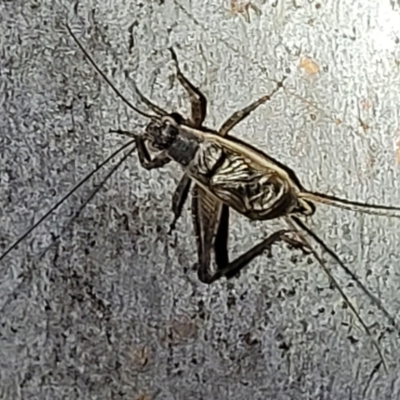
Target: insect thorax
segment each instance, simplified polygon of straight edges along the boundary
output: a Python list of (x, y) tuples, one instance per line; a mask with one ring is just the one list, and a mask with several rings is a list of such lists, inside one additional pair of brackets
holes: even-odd
[(200, 139), (193, 134), (182, 129), (181, 129), (176, 137), (174, 141), (169, 148), (168, 151), (169, 156), (175, 161), (182, 165), (183, 167), (187, 167), (194, 159), (199, 148), (200, 143)]
[(200, 139), (194, 134), (184, 128), (181, 124), (181, 117), (177, 114), (172, 114), (168, 116), (163, 117), (161, 121), (153, 121), (146, 127), (146, 136), (152, 149), (164, 151), (168, 154), (170, 158), (185, 167), (192, 161), (198, 149)]

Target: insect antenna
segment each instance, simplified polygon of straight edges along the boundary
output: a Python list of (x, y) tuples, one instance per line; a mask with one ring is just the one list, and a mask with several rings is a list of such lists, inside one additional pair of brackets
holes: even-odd
[(61, 236), (68, 228), (72, 223), (79, 215), (86, 206), (95, 196), (105, 184), (108, 180), (115, 172), (125, 161), (135, 150), (135, 147), (132, 147), (110, 170), (105, 176), (100, 183), (95, 186), (95, 187), (83, 203), (79, 207), (79, 208), (70, 219), (66, 225), (62, 228), (62, 232), (56, 237), (53, 238), (53, 242), (42, 252), (38, 258), (40, 259), (49, 249)]
[[(328, 267), (316, 251), (311, 245), (308, 239), (304, 235), (300, 235), (309, 248), (320, 265), (321, 267), (329, 278), (333, 285), (338, 291), (346, 304), (356, 317), (356, 318), (360, 323), (371, 340), (378, 353), (384, 367), (386, 373), (388, 373), (387, 364), (380, 347), (378, 343), (372, 334), (369, 328), (362, 318), (360, 314), (357, 310), (332, 274)], [(289, 223), (298, 230), (302, 230), (308, 234), (322, 246), (339, 264), (347, 272), (351, 272), (343, 263), (339, 258), (305, 223), (295, 216), (291, 216), (286, 218)], [(377, 300), (373, 295), (369, 293), (368, 289), (364, 287), (355, 275), (351, 273), (352, 276), (367, 295), (371, 298), (372, 302), (378, 306), (393, 323), (395, 319), (384, 309), (379, 300)]]
[[(68, 24), (66, 24), (66, 28), (74, 40), (85, 56), (94, 68), (99, 74), (107, 83), (121, 100), (130, 108), (137, 113), (147, 118), (155, 120), (156, 116), (147, 113), (134, 106), (116, 87), (101, 69), (97, 65), (91, 56), (86, 50), (72, 31)], [(134, 88), (140, 99), (153, 110), (153, 111), (160, 116), (164, 116), (168, 114), (166, 112), (154, 104), (143, 95), (138, 89), (135, 84)]]
[(385, 216), (389, 216), (397, 218), (400, 218), (400, 207), (391, 206), (385, 205), (379, 205), (360, 202), (350, 200), (329, 195), (322, 193), (307, 191), (299, 193), (299, 197), (310, 201), (324, 204), (332, 206), (343, 209), (350, 210), (356, 212), (361, 212), (367, 214)]
[[(4, 253), (0, 255), (0, 262), (14, 249), (35, 229), (51, 214), (65, 201), (77, 190), (95, 174), (116, 156), (121, 152), (127, 148), (135, 143), (135, 140), (130, 141), (114, 152), (108, 157), (92, 171), (88, 174), (80, 181), (65, 195), (57, 202), (35, 223), (27, 230), (6, 249)], [(83, 207), (89, 202), (94, 195), (94, 193), (87, 202), (85, 202)]]
[[(130, 151), (125, 154), (112, 168), (106, 175), (104, 179), (95, 187), (86, 199), (80, 206), (79, 208), (70, 219), (67, 224), (63, 227), (61, 233), (57, 236), (52, 238), (52, 243), (47, 247), (37, 256), (36, 260), (39, 261), (47, 252), (58, 240), (62, 235), (79, 215), (86, 206), (94, 197), (105, 184), (111, 176), (125, 161), (135, 150), (134, 146)], [(8, 299), (5, 301), (0, 310), (0, 314), (4, 312), (5, 307), (7, 307), (11, 299), (11, 296), (21, 288), (23, 284), (22, 280), (17, 286), (9, 295)]]

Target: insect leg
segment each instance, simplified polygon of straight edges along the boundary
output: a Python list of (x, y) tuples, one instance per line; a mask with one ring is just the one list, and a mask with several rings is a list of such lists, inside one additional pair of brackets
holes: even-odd
[(190, 177), (186, 174), (184, 174), (177, 186), (173, 195), (172, 200), (172, 210), (174, 214), (174, 218), (170, 225), (169, 233), (171, 233), (175, 228), (177, 222), (181, 215), (183, 207), (187, 199), (189, 191), (191, 185), (191, 181)]
[(175, 51), (171, 47), (170, 50), (171, 54), (176, 66), (177, 72), (177, 77), (180, 83), (184, 88), (188, 94), (190, 98), (191, 106), (191, 117), (190, 122), (194, 127), (199, 128), (203, 123), (206, 116), (207, 108), (207, 101), (205, 97), (201, 91), (196, 87), (185, 77), (181, 71)]
[(143, 137), (136, 135), (135, 138), (139, 160), (141, 164), (144, 168), (149, 170), (152, 169), (156, 169), (162, 167), (168, 163), (170, 159), (165, 153), (161, 153), (156, 156), (152, 159), (149, 153), (144, 140)]
[[(229, 263), (228, 248), (229, 220), (229, 207), (221, 202), (216, 202), (202, 189), (196, 186), (193, 191), (196, 196), (192, 205), (192, 209), (197, 237), (198, 255), (199, 263), (197, 271), (200, 281), (206, 283), (210, 283), (221, 276), (215, 276), (219, 271), (224, 270)], [(211, 258), (211, 250), (214, 249), (215, 259), (217, 267), (217, 272), (214, 274), (210, 268)]]
[[(218, 269), (223, 269), (229, 264), (228, 246), (229, 228), (229, 224), (230, 210), (228, 206), (220, 202), (216, 204), (213, 202), (215, 206), (214, 212), (218, 213), (220, 217), (214, 243), (214, 251), (216, 264)], [(220, 207), (220, 210), (217, 209), (217, 206)]]
[(205, 193), (203, 189), (196, 185), (194, 185), (192, 192), (192, 204), (191, 208), (192, 214), (192, 218), (195, 232), (198, 258), (198, 274), (202, 271), (209, 273), (209, 269), (211, 258), (212, 245), (214, 237), (216, 225), (216, 219), (219, 219), (219, 215), (215, 213), (210, 213), (205, 203), (209, 197)]
[(230, 130), (248, 116), (252, 112), (261, 105), (266, 102), (270, 100), (275, 93), (282, 87), (283, 87), (283, 83), (286, 78), (285, 76), (281, 81), (277, 82), (276, 88), (269, 94), (263, 96), (248, 106), (234, 113), (225, 121), (221, 127), (218, 132), (220, 136), (226, 136)]
[(209, 272), (203, 269), (199, 269), (198, 274), (200, 280), (204, 283), (210, 284), (224, 276), (229, 279), (235, 276), (242, 269), (256, 257), (262, 254), (264, 251), (269, 250), (274, 243), (280, 240), (286, 240), (285, 234), (289, 232), (288, 230), (281, 230), (276, 232), (269, 236), (265, 239), (232, 262), (224, 266), (220, 265), (218, 270), (212, 275), (209, 274)]
[[(261, 254), (271, 246), (270, 238), (268, 238), (231, 263), (229, 263), (228, 243), (230, 210), (228, 206), (220, 202), (216, 202), (204, 193), (201, 198), (202, 202), (207, 203), (208, 209), (204, 209), (206, 213), (212, 216), (206, 220), (207, 224), (201, 228), (208, 231), (202, 234), (204, 242), (203, 248), (210, 253), (211, 244), (213, 243), (217, 272), (214, 277), (211, 272), (208, 264), (200, 264), (199, 270), (199, 274), (205, 277), (212, 277), (213, 281), (224, 275), (229, 279), (234, 276), (241, 269), (256, 257)], [(302, 242), (288, 236), (284, 235), (279, 237), (293, 247), (303, 249), (307, 246)], [(216, 228), (216, 233), (214, 239), (214, 232)]]
[[(191, 116), (188, 122), (191, 125), (196, 128), (200, 128), (206, 116), (207, 108), (207, 101), (203, 93), (188, 80), (183, 74), (180, 68), (178, 60), (175, 52), (171, 47), (170, 50), (171, 54), (176, 66), (178, 80), (190, 97), (191, 109)], [(170, 226), (169, 234), (173, 231), (180, 216), (184, 205), (187, 199), (191, 184), (191, 179), (185, 174), (181, 179), (174, 193), (172, 201), (172, 210), (174, 214), (174, 218)]]

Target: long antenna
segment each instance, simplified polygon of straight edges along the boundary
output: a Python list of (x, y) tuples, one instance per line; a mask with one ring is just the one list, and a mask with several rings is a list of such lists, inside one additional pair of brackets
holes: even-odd
[(80, 181), (65, 195), (56, 203), (35, 223), (17, 239), (10, 245), (4, 253), (0, 255), (0, 262), (14, 249), (35, 229), (52, 213), (78, 189), (86, 182), (105, 165), (118, 154), (128, 147), (134, 144), (136, 142), (133, 140), (124, 145), (120, 148), (114, 152), (93, 170)]
[[(147, 113), (139, 109), (132, 104), (116, 87), (100, 68), (96, 64), (93, 59), (80, 42), (72, 31), (68, 24), (65, 25), (68, 31), (87, 59), (88, 59), (91, 64), (100, 75), (108, 84), (113, 90), (120, 99), (130, 108), (139, 114), (147, 118), (152, 119), (156, 118), (156, 116)], [(140, 93), (140, 97), (145, 97)]]
[[(116, 165), (111, 168), (104, 178), (92, 191), (86, 199), (80, 206), (79, 208), (69, 220), (67, 224), (62, 228), (62, 232), (57, 236), (52, 239), (52, 243), (48, 246), (37, 256), (36, 260), (40, 260), (47, 252), (58, 240), (60, 237), (68, 228), (72, 223), (79, 215), (86, 206), (93, 198), (105, 184), (111, 176), (125, 161), (132, 153), (135, 149), (135, 147), (131, 147), (133, 148), (128, 152), (120, 159)], [(10, 298), (14, 293), (20, 289), (24, 281), (21, 281), (13, 291), (9, 294), (8, 298), (2, 306), (0, 313), (2, 313), (7, 305), (10, 303)]]
[(63, 232), (65, 232), (72, 223), (79, 215), (82, 211), (101, 189), (105, 184), (108, 180), (116, 171), (126, 160), (135, 150), (135, 147), (132, 147), (110, 170), (99, 184), (96, 185), (89, 195), (85, 200), (74, 213), (74, 214), (63, 228), (61, 234), (53, 239), (53, 243), (50, 244), (41, 254), (38, 258), (40, 259), (49, 249), (60, 237)]

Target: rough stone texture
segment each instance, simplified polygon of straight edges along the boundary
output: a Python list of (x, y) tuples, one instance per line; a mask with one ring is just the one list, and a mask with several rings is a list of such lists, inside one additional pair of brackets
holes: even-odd
[[(240, 15), (230, 15), (228, 1), (156, 0), (64, 2), (66, 1), (1, 1), (0, 6), (0, 150), (0, 245), (3, 250), (86, 174), (127, 140), (107, 132), (114, 127), (140, 132), (147, 121), (131, 112), (92, 69), (63, 26), (67, 22), (112, 81), (136, 104), (132, 81), (163, 108), (187, 112), (187, 97), (174, 78), (174, 66), (166, 49), (173, 44), (186, 75), (203, 90), (209, 101), (208, 126), (217, 128), (230, 114), (273, 88), (273, 81), (287, 74), (286, 88), (234, 129), (234, 134), (249, 141), (294, 168), (305, 185), (316, 190), (370, 202), (400, 205), (400, 169), (396, 159), (396, 143), (400, 135), (399, 116), (400, 10), (388, 0), (265, 1), (256, 3), (263, 13), (258, 17), (250, 8), (250, 24)], [(209, 287), (200, 283), (191, 267), (197, 259), (189, 211), (186, 207), (175, 236), (167, 236), (172, 191), (181, 173), (174, 164), (150, 173), (141, 168), (135, 153), (114, 175), (78, 217), (69, 222), (87, 196), (107, 173), (107, 167), (75, 194), (0, 264), (0, 398), (4, 399), (400, 399), (400, 335), (329, 257), (324, 257), (378, 339), (389, 364), (389, 373), (374, 369), (380, 359), (370, 340), (350, 313), (315, 261), (282, 245), (275, 246), (272, 260), (265, 255), (252, 263), (237, 279), (215, 283)], [(395, 316), (400, 310), (399, 244), (400, 224), (396, 219), (373, 217), (321, 206), (309, 223)], [(284, 222), (251, 223), (235, 215), (232, 220), (231, 249), (236, 256)]]

